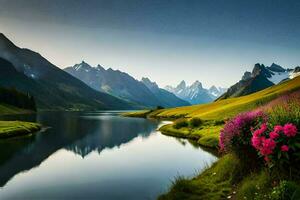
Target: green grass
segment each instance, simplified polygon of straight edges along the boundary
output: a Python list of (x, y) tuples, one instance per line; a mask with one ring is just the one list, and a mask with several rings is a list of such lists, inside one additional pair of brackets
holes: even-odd
[(19, 136), (29, 135), (40, 130), (41, 129), (41, 125), (36, 123), (27, 122), (15, 121), (0, 121), (0, 138), (9, 138)]
[(193, 200), (200, 199), (211, 200), (226, 199), (232, 190), (232, 187), (241, 173), (239, 160), (234, 156), (230, 154), (227, 154), (220, 159), (211, 167), (207, 169), (197, 177), (192, 179), (178, 178), (173, 184), (173, 185), (168, 193), (162, 195), (157, 199), (162, 200)]
[(122, 116), (127, 117), (133, 117), (142, 118), (146, 118), (148, 114), (151, 114), (149, 113), (153, 111), (150, 110), (144, 110), (140, 111), (129, 112), (122, 114)]
[(165, 135), (167, 135), (176, 137), (185, 138), (197, 141), (197, 143), (203, 146), (212, 148), (217, 149), (218, 147), (220, 130), (222, 129), (223, 125), (216, 125), (210, 122), (207, 122), (202, 125), (196, 128), (189, 127), (185, 127), (178, 129), (174, 128), (173, 124), (169, 124), (161, 127), (159, 130)]
[(270, 175), (266, 171), (262, 171), (260, 172), (251, 174), (243, 179), (239, 185), (237, 189), (237, 196), (236, 194), (237, 199), (263, 199), (267, 199), (272, 187)]

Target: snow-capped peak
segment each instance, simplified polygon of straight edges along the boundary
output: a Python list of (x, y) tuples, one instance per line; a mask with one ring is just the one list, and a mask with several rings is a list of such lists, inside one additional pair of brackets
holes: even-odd
[(186, 85), (185, 81), (181, 81), (179, 85), (175, 88), (171, 86), (166, 86), (165, 89), (179, 97), (191, 103), (192, 104), (197, 104), (210, 102), (217, 98), (218, 97), (226, 91), (226, 89), (219, 87), (213, 86), (209, 89), (207, 89), (203, 88), (202, 83), (199, 81), (195, 81), (192, 85), (188, 86)]
[(197, 80), (198, 81), (196, 81), (189, 87), (194, 88), (202, 88), (202, 83)]

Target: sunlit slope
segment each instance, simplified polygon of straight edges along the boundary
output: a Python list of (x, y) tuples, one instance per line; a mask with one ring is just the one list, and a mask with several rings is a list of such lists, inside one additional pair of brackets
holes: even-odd
[(170, 109), (165, 109), (158, 113), (154, 114), (155, 117), (171, 118), (180, 117), (199, 117), (203, 119), (225, 119), (232, 116), (236, 115), (238, 113), (256, 108), (256, 107), (269, 101), (281, 94), (298, 89), (300, 89), (300, 76), (291, 80), (282, 83), (278, 85), (273, 86), (258, 92), (245, 96), (234, 98), (227, 99), (207, 104), (196, 105), (176, 108)]

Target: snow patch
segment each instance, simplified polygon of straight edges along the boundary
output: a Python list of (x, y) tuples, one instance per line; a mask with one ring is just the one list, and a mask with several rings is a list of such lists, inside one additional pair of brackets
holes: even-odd
[(288, 71), (282, 72), (274, 72), (272, 71), (273, 74), (271, 78), (269, 78), (267, 79), (275, 84), (278, 84), (279, 83), (283, 80), (289, 78), (290, 75)]

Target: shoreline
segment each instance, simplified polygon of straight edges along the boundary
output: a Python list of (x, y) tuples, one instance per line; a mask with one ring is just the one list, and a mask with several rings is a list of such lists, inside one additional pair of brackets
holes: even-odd
[[(213, 120), (207, 120), (202, 124), (198, 126), (200, 127), (190, 127), (174, 128), (173, 126), (173, 122), (172, 124), (168, 124), (161, 126), (158, 130), (164, 135), (192, 140), (194, 141), (201, 146), (208, 148), (210, 148), (216, 151), (218, 150), (219, 138), (219, 133), (223, 126), (223, 124), (219, 124), (217, 123)], [(174, 122), (174, 121), (178, 119), (179, 118), (173, 118), (157, 117), (157, 114), (163, 111), (163, 109), (161, 110), (147, 110), (125, 113), (121, 115), (125, 117), (140, 118), (145, 118), (159, 120), (166, 120)], [(186, 120), (191, 119), (189, 118), (185, 118)]]
[(42, 129), (42, 125), (37, 123), (30, 122), (16, 121), (0, 121), (0, 139), (7, 139), (20, 137), (25, 136), (29, 136), (41, 130)]

